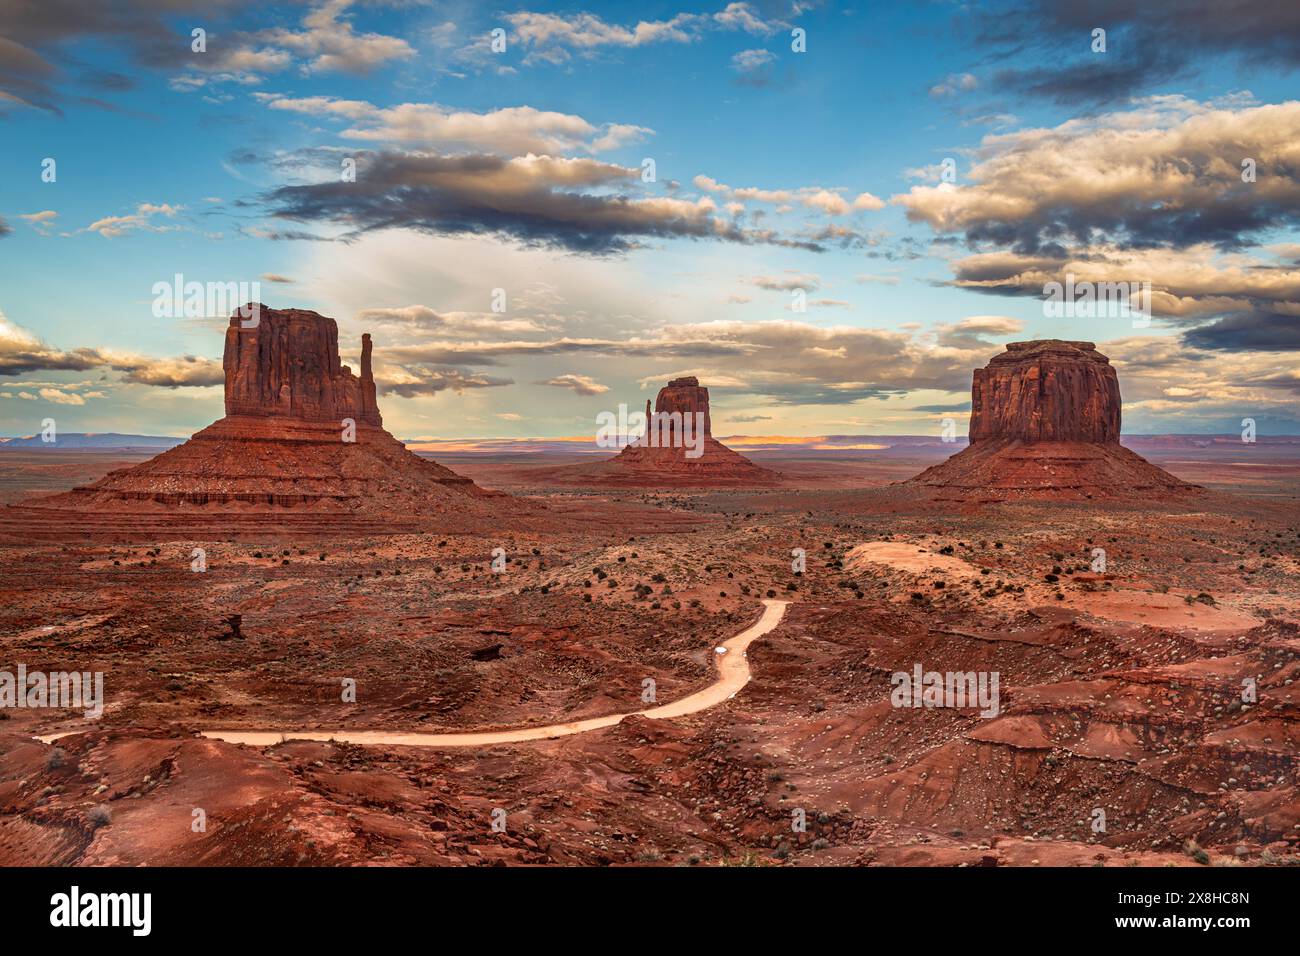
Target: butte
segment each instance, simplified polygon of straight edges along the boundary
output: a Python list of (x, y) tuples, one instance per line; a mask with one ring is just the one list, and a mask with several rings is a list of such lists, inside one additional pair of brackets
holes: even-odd
[[(781, 478), (776, 472), (760, 467), (712, 437), (708, 387), (701, 387), (697, 378), (692, 376), (672, 380), (658, 392), (652, 413), (650, 401), (645, 402), (647, 423), (656, 415), (655, 434), (668, 436), (668, 441), (656, 445), (642, 439), (623, 448), (617, 456), (602, 462), (553, 469), (552, 476), (558, 480), (630, 487), (738, 487), (776, 484)], [(684, 442), (675, 436), (675, 419), (658, 417), (678, 415), (702, 422), (703, 441), (693, 432), (692, 439), (701, 454), (692, 456)]]
[(10, 508), (0, 515), (0, 536), (30, 534), (31, 529), (76, 529), (79, 533), (145, 536), (174, 532), (253, 533), (270, 530), (300, 534), (363, 533), (428, 530), (483, 531), (537, 508), (500, 492), (486, 490), (445, 467), (410, 452), (383, 427), (371, 365), (371, 338), (363, 334), (360, 377), (340, 363), (336, 320), (312, 311), (249, 305), (259, 317), (255, 324), (235, 312), (226, 331), (223, 363), (225, 416), (174, 448), (133, 467), (113, 471), (92, 484)]
[(1011, 343), (984, 368), (974, 370), (968, 447), (903, 484), (931, 488), (935, 498), (967, 501), (1032, 499), (1067, 500), (1106, 499), (1161, 500), (1200, 491), (1120, 445), (1121, 400), (1117, 371), (1092, 343), (1051, 339)]

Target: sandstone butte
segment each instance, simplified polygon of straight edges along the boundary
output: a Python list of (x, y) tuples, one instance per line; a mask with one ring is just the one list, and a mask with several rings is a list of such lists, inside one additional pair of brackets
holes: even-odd
[(929, 487), (937, 499), (1000, 500), (1023, 498), (1093, 499), (1106, 498), (1161, 499), (1200, 491), (1120, 445), (1121, 399), (1117, 371), (1092, 343), (1051, 339), (1007, 344), (1005, 353), (995, 356), (985, 368), (974, 370), (968, 448), (903, 484)]
[(237, 310), (224, 335), (225, 416), (192, 436), (188, 441), (138, 465), (114, 471), (95, 483), (9, 509), (4, 525), (23, 516), (33, 522), (56, 519), (63, 512), (79, 513), (90, 531), (102, 524), (122, 525), (133, 514), (143, 530), (157, 527), (159, 519), (183, 517), (193, 527), (223, 528), (242, 517), (263, 525), (269, 517), (314, 530), (387, 530), (424, 527), (491, 526), (492, 518), (535, 508), (503, 493), (485, 490), (447, 468), (410, 452), (383, 427), (371, 365), (371, 336), (363, 335), (360, 377), (340, 362), (336, 320), (309, 310), (258, 308), (259, 320), (248, 329)]
[[(689, 456), (687, 447), (674, 430), (673, 419), (666, 419), (657, 432), (668, 439), (657, 446), (643, 441), (628, 445), (616, 456), (605, 461), (556, 470), (564, 479), (587, 480), (601, 484), (629, 486), (664, 486), (723, 487), (774, 484), (780, 477), (727, 447), (712, 436), (708, 387), (700, 386), (698, 379), (692, 376), (672, 380), (658, 392), (653, 408), (646, 401), (646, 417), (679, 413), (695, 422), (697, 412), (703, 424), (702, 452), (696, 457)], [(699, 448), (698, 433), (692, 432), (692, 442)]]

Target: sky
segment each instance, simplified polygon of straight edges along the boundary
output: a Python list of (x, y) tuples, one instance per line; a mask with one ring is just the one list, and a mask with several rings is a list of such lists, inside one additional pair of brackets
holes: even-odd
[[(1125, 433), (1236, 433), (1250, 417), (1261, 434), (1300, 434), (1300, 6), (1253, 0), (927, 2), (855, 4), (797, 2), (518, 4), (361, 0), (0, 0), (0, 435), (34, 434), (49, 417), (63, 430), (186, 436), (222, 415), (221, 356), (226, 316), (159, 299), (160, 283), (243, 284), (268, 306), (313, 309), (338, 320), (343, 359), (357, 369), (361, 333), (372, 332), (384, 424), (401, 439), (592, 436), (600, 412), (640, 406), (671, 378), (695, 374), (710, 390), (718, 435), (938, 434), (944, 417), (967, 422), (971, 373), (1010, 342), (1043, 337), (1095, 341), (1120, 372)], [(1149, 289), (1149, 314), (1082, 306), (1060, 317), (1044, 306), (1046, 290), (1069, 281)]]

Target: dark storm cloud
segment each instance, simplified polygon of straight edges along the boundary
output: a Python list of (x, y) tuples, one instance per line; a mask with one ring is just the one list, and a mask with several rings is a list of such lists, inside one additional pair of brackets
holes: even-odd
[(822, 251), (820, 243), (787, 239), (769, 231), (748, 230), (716, 216), (712, 200), (692, 201), (644, 193), (636, 183), (641, 171), (594, 160), (529, 156), (510, 159), (489, 155), (443, 155), (415, 152), (382, 151), (357, 155), (356, 182), (342, 181), (336, 172), (331, 181), (279, 187), (264, 198), (269, 214), (296, 222), (342, 225), (354, 234), (390, 228), (405, 228), (436, 235), (491, 235), (523, 243), (594, 255), (618, 254), (641, 246), (646, 239), (695, 238), (750, 244), (768, 244)]
[(1182, 338), (1185, 343), (1198, 349), (1233, 351), (1300, 351), (1300, 316), (1271, 312), (1256, 311), (1225, 316), (1209, 324), (1184, 332)]

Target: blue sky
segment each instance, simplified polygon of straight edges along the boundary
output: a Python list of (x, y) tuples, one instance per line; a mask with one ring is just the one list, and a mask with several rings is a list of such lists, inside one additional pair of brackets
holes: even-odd
[[(280, 4), (53, 1), (36, 12), (0, 17), (0, 434), (29, 434), (53, 416), (63, 430), (187, 434), (221, 415), (221, 315), (154, 315), (152, 289), (159, 281), (258, 282), (266, 305), (312, 308), (337, 318), (346, 361), (355, 362), (361, 332), (373, 332), (384, 420), (401, 437), (590, 435), (598, 412), (641, 403), (671, 376), (694, 373), (712, 389), (719, 434), (931, 433), (948, 414), (963, 420), (971, 371), (1013, 340), (1042, 337), (1095, 340), (1120, 369), (1127, 432), (1235, 431), (1248, 416), (1265, 432), (1300, 432), (1297, 134), (1293, 14), (1250, 2), (1226, 25), (1214, 4), (1175, 0), (1130, 11), (1118, 3), (719, 4), (488, 5), (330, 0)], [(1154, 320), (1137, 327), (1129, 316), (1045, 318), (1043, 285), (1065, 277), (1148, 284)], [(357, 182), (340, 182), (341, 161), (356, 160)], [(506, 290), (507, 311), (491, 311), (493, 289)], [(206, 30), (206, 50), (191, 50), (193, 28)], [(56, 181), (42, 182), (44, 159), (56, 160)], [(1255, 180), (1241, 181), (1243, 157), (1256, 164)], [(645, 158), (655, 160), (655, 182), (641, 181)], [(1095, 26), (1106, 30), (1106, 50), (1093, 50)], [(492, 30), (504, 32), (504, 52), (490, 49)]]

